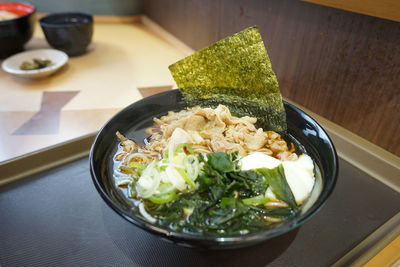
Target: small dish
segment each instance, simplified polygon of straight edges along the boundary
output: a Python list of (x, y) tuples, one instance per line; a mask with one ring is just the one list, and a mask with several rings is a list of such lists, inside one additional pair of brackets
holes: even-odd
[(52, 47), (63, 51), (72, 57), (81, 55), (87, 52), (87, 48), (91, 42), (93, 34), (93, 16), (89, 14), (78, 12), (67, 12), (65, 13), (59, 13), (51, 14), (40, 19), (40, 24), (45, 35), (47, 41), (50, 45)]
[[(48, 76), (52, 74), (58, 70), (67, 63), (68, 59), (67, 54), (61, 51), (53, 49), (38, 49), (19, 53), (8, 58), (2, 63), (3, 70), (13, 75), (28, 78), (42, 78)], [(50, 66), (39, 69), (29, 70), (21, 70), (20, 68), (21, 64), (25, 61), (31, 61), (35, 58), (45, 60), (51, 60), (52, 64)]]

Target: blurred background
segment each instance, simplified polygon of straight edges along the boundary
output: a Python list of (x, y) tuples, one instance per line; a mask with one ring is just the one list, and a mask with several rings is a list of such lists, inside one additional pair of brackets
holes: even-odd
[(80, 11), (93, 14), (97, 17), (137, 17), (136, 22), (141, 22), (143, 17), (148, 18), (172, 36), (192, 49), (197, 50), (252, 25), (258, 24), (279, 82), (284, 97), (301, 105), (390, 152), (400, 157), (400, 80), (400, 0), (375, 1), (341, 0), (310, 0), (306, 1), (286, 0), (275, 1), (271, 0), (137, 0), (72, 0), (55, 2), (50, 0), (30, 0), (37, 8), (38, 14), (71, 11)]
[[(125, 16), (142, 14), (146, 15), (193, 49), (199, 49), (251, 25), (258, 25), (262, 33), (284, 96), (302, 105), (395, 154), (400, 155), (400, 138), (392, 134), (400, 132), (400, 86), (400, 36), (399, 9), (396, 10), (396, 1), (385, 1), (381, 4), (374, 1), (331, 1), (317, 0), (311, 1), (321, 5), (312, 4), (302, 1), (284, 0), (280, 1), (208, 0), (81, 0), (55, 1), (47, 0), (30, 0), (41, 14), (66, 11), (80, 11), (100, 15), (120, 15)], [(322, 6), (329, 5), (337, 8)]]
[(144, 13), (178, 38), (193, 48), (198, 49), (251, 25), (258, 25), (260, 29), (280, 85), (283, 95), (289, 99), (304, 106), (370, 141), (399, 156), (400, 148), (400, 81), (400, 0), (374, 1), (313, 0), (314, 4), (303, 1), (283, 0), (278, 1), (258, 0), (247, 1), (243, 0), (145, 0), (144, 5)]
[(143, 9), (143, 0), (67, 0), (59, 1), (55, 2), (51, 0), (31, 0), (30, 3), (34, 4), (37, 8), (38, 12), (45, 13), (49, 13), (71, 11), (83, 12), (95, 14), (100, 15), (133, 15), (142, 13)]

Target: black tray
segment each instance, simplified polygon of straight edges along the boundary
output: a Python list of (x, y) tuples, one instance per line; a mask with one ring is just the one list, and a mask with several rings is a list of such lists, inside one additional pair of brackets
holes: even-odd
[(157, 238), (125, 221), (107, 206), (96, 191), (90, 177), (88, 159), (84, 158), (24, 179), (0, 188), (0, 267), (15, 266), (267, 266), (329, 266), (333, 264), (379, 227), (400, 211), (400, 194), (341, 159), (340, 172), (336, 188), (326, 205), (315, 217), (298, 229), (256, 246), (243, 249), (224, 251), (197, 250), (179, 247)]

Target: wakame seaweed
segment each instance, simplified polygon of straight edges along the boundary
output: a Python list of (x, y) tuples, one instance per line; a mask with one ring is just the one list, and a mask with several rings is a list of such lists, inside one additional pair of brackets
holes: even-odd
[[(218, 152), (205, 155), (199, 155), (200, 161), (204, 164), (202, 172), (196, 180), (198, 187), (195, 191), (181, 194), (173, 201), (162, 204), (155, 204), (148, 200), (144, 200), (145, 207), (149, 214), (157, 218), (157, 224), (175, 231), (207, 235), (223, 235), (242, 234), (264, 229), (274, 224), (264, 219), (269, 217), (284, 219), (295, 216), (297, 207), (285, 178), (281, 165), (273, 169), (260, 169), (245, 171), (239, 171), (237, 152), (229, 153)], [(266, 209), (263, 205), (269, 201), (264, 195), (269, 186), (279, 199), (287, 203), (290, 207), (284, 208)]]
[(258, 126), (268, 130), (281, 131), (286, 130), (286, 116), (278, 83), (261, 36), (257, 27), (253, 26), (217, 42), (169, 66), (170, 71), (186, 101), (191, 106), (198, 105), (216, 107), (219, 103), (228, 106), (232, 113), (237, 116), (252, 116), (258, 119)]
[(257, 172), (263, 175), (267, 182), (270, 186), (272, 191), (277, 198), (287, 203), (292, 209), (297, 209), (297, 205), (293, 194), (288, 183), (285, 178), (283, 165), (281, 164), (274, 169), (261, 168), (257, 169)]

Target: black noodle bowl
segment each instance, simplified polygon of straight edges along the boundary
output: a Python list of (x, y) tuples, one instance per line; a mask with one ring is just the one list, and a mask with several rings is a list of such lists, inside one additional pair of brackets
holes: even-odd
[(96, 188), (103, 199), (114, 211), (131, 223), (149, 232), (180, 245), (191, 247), (198, 247), (216, 249), (236, 248), (253, 245), (285, 233), (301, 225), (318, 212), (333, 190), (337, 179), (338, 165), (337, 155), (333, 143), (325, 131), (316, 121), (299, 109), (289, 103), (284, 103), (287, 115), (288, 131), (281, 134), (286, 140), (295, 144), (296, 150), (306, 153), (314, 160), (316, 182), (310, 197), (301, 207), (301, 211), (297, 216), (275, 224), (264, 230), (241, 235), (223, 236), (207, 236), (188, 233), (175, 232), (169, 229), (161, 228), (146, 221), (140, 214), (137, 208), (121, 189), (115, 186), (113, 175), (114, 169), (114, 163), (113, 158), (117, 150), (119, 142), (115, 136), (115, 132), (119, 131), (128, 137), (137, 140), (142, 140), (148, 136), (143, 130), (153, 125), (153, 117), (160, 117), (170, 111), (179, 111), (186, 107), (179, 90), (173, 90), (148, 97), (132, 104), (121, 111), (108, 121), (98, 134), (92, 146), (90, 153), (90, 171)]

